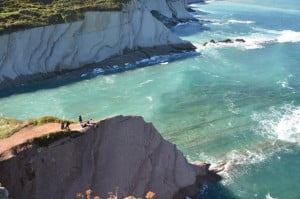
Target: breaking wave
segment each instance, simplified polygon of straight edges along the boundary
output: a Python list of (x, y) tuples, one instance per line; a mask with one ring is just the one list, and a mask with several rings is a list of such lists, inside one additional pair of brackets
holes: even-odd
[(288, 142), (300, 144), (300, 107), (288, 104), (280, 108), (271, 107), (267, 113), (259, 114), (256, 113), (252, 115), (252, 119), (258, 122), (258, 126), (256, 132), (271, 139), (275, 139)]
[[(198, 48), (198, 50), (203, 50), (206, 48), (217, 48), (232, 47), (236, 47), (248, 50), (249, 49), (253, 49), (264, 48), (265, 43), (266, 44), (273, 43), (295, 43), (300, 42), (300, 32), (298, 32), (290, 30), (277, 31), (273, 30), (259, 29), (256, 28), (257, 32), (244, 36), (237, 36), (230, 39), (234, 42), (230, 43), (225, 43), (221, 42), (213, 43), (209, 43), (205, 46), (202, 45), (204, 44), (195, 44)], [(234, 41), (237, 39), (242, 39), (246, 41), (244, 42), (240, 42)]]
[(232, 24), (251, 24), (256, 23), (254, 21), (246, 20), (247, 21), (239, 20), (231, 19), (227, 21), (227, 23)]
[[(222, 182), (221, 183), (225, 185), (234, 182), (234, 179), (243, 174), (243, 172), (247, 172), (247, 166), (250, 165), (259, 163), (264, 161), (273, 154), (272, 152), (268, 153), (264, 153), (263, 151), (256, 150), (258, 151), (245, 150), (241, 151), (233, 150), (227, 154), (220, 161), (220, 158), (216, 158), (208, 156), (203, 153), (199, 154), (199, 158), (211, 163), (210, 169), (217, 169), (223, 168), (223, 170), (219, 173), (223, 178)], [(242, 171), (240, 170), (236, 173), (235, 168), (240, 166), (243, 166), (243, 171)]]
[(200, 19), (204, 22), (207, 22), (213, 25), (223, 25), (240, 24), (254, 24), (255, 22), (256, 21), (244, 20), (231, 19), (224, 21), (225, 20), (215, 19), (207, 19), (203, 20), (201, 15), (199, 16), (196, 15), (195, 17)]
[(279, 198), (275, 198), (270, 195), (270, 194), (269, 192), (266, 196), (266, 199), (277, 199)]
[(165, 65), (169, 64), (169, 62), (193, 56), (198, 55), (198, 53), (193, 51), (184, 51), (186, 52), (178, 53), (174, 53), (166, 55), (157, 56), (153, 56), (151, 57), (146, 59), (142, 59), (131, 63), (127, 63), (119, 65), (108, 65), (103, 68), (95, 68), (88, 72), (80, 75), (81, 78), (87, 78), (100, 75), (113, 73), (118, 72), (120, 72), (133, 69), (138, 68), (144, 67), (157, 64)]

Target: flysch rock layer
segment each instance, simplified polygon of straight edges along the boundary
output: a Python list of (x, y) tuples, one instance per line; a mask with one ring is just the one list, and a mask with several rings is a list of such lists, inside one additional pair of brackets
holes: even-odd
[(120, 187), (119, 194), (119, 198), (130, 195), (142, 197), (146, 192), (151, 191), (155, 192), (158, 199), (185, 198), (186, 195), (192, 195), (196, 193), (195, 185), (205, 175), (209, 172), (207, 164), (200, 164), (196, 166), (188, 163), (182, 153), (177, 149), (175, 145), (163, 139), (151, 123), (146, 123), (142, 117), (122, 116), (115, 117), (106, 119), (99, 122), (96, 128), (85, 129), (82, 136), (75, 138), (66, 138), (53, 143), (48, 147), (39, 148), (35, 145), (28, 146), (23, 150), (19, 149), (15, 151), (15, 155), (7, 159), (3, 158), (0, 162), (0, 180), (10, 193), (11, 198), (28, 198), (58, 199), (63, 198), (67, 199), (74, 198), (77, 192), (83, 192), (88, 189), (92, 189), (94, 194), (103, 198), (107, 197), (108, 192), (113, 192), (116, 186)]
[(26, 30), (0, 36), (0, 84), (7, 80), (13, 80), (21, 76), (48, 73), (65, 70), (72, 70), (86, 65), (100, 62), (114, 55), (121, 55), (125, 49), (134, 49), (142, 47), (149, 47), (176, 44), (188, 44), (175, 35), (159, 21), (151, 15), (151, 10), (157, 10), (168, 17), (186, 18), (191, 17), (186, 9), (186, 4), (185, 0), (132, 0), (130, 3), (124, 6), (122, 11), (118, 12), (86, 12), (84, 20), (72, 23), (53, 25)]

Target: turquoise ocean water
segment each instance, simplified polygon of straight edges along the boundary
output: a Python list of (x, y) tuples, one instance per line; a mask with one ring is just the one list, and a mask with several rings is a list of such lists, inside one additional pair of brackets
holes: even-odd
[[(224, 178), (220, 184), (206, 186), (199, 194), (198, 198), (233, 198), (300, 199), (299, 181), (300, 177), (300, 2), (296, 0), (224, 0), (201, 4), (194, 4), (195, 16), (204, 21), (179, 24), (172, 30), (184, 39), (189, 40), (197, 47), (198, 54), (169, 63), (166, 57), (155, 57), (151, 60), (143, 60), (144, 63), (155, 61), (159, 63), (152, 66), (109, 75), (98, 75), (101, 71), (95, 70), (77, 77), (77, 81), (67, 82), (62, 78), (48, 82), (8, 91), (0, 91), (0, 115), (24, 119), (48, 115), (76, 119), (80, 113), (87, 119), (119, 114), (142, 115), (148, 121), (152, 121), (164, 137), (178, 146), (190, 161), (208, 161), (215, 165), (226, 163), (226, 170), (221, 174)], [(203, 43), (212, 39), (220, 40), (228, 38), (232, 39), (241, 38), (245, 39), (246, 43), (220, 44), (211, 44), (204, 47)]]

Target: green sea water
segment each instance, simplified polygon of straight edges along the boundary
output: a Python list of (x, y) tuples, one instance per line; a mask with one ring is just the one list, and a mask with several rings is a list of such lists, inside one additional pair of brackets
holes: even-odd
[[(179, 24), (172, 31), (197, 46), (197, 54), (186, 54), (177, 56), (187, 58), (170, 61), (165, 56), (141, 61), (144, 63), (159, 62), (151, 66), (109, 75), (103, 75), (97, 70), (75, 77), (76, 81), (67, 81), (62, 77), (46, 82), (17, 89), (0, 91), (0, 116), (24, 119), (50, 115), (76, 120), (80, 113), (85, 119), (105, 117), (111, 115), (142, 115), (147, 122), (152, 122), (166, 139), (176, 144), (190, 161), (203, 161), (210, 162), (214, 165), (226, 163), (226, 170), (222, 173), (223, 179), (220, 184), (210, 184), (200, 191), (198, 198), (261, 198), (300, 199), (299, 181), (300, 177), (300, 33), (300, 2), (293, 0), (267, 0), (263, 1), (253, 0), (226, 0), (192, 5), (197, 12), (192, 14), (202, 21)], [(244, 38), (245, 43), (219, 44), (210, 44), (204, 47), (203, 43), (212, 40), (228, 39)]]

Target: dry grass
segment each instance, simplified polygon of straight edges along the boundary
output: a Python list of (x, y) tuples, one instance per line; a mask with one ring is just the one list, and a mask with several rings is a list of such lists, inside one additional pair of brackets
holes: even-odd
[[(42, 125), (48, 123), (55, 123), (53, 122), (59, 123), (63, 121), (67, 121), (69, 120), (65, 120), (55, 117), (50, 116), (47, 116), (39, 118), (35, 119), (23, 120), (18, 120), (10, 118), (0, 117), (0, 139), (6, 138), (12, 135), (16, 132), (25, 127), (31, 125), (36, 125), (34, 126)], [(74, 123), (73, 121), (69, 121), (70, 123)]]
[(71, 22), (83, 19), (83, 13), (87, 11), (118, 11), (122, 9), (122, 3), (126, 3), (131, 0), (0, 0), (0, 35), (26, 29), (54, 24), (57, 24)]
[(5, 118), (4, 117), (0, 118), (0, 139), (9, 137), (10, 136), (14, 133), (18, 131), (19, 130), (24, 127), (24, 121), (9, 118)]

